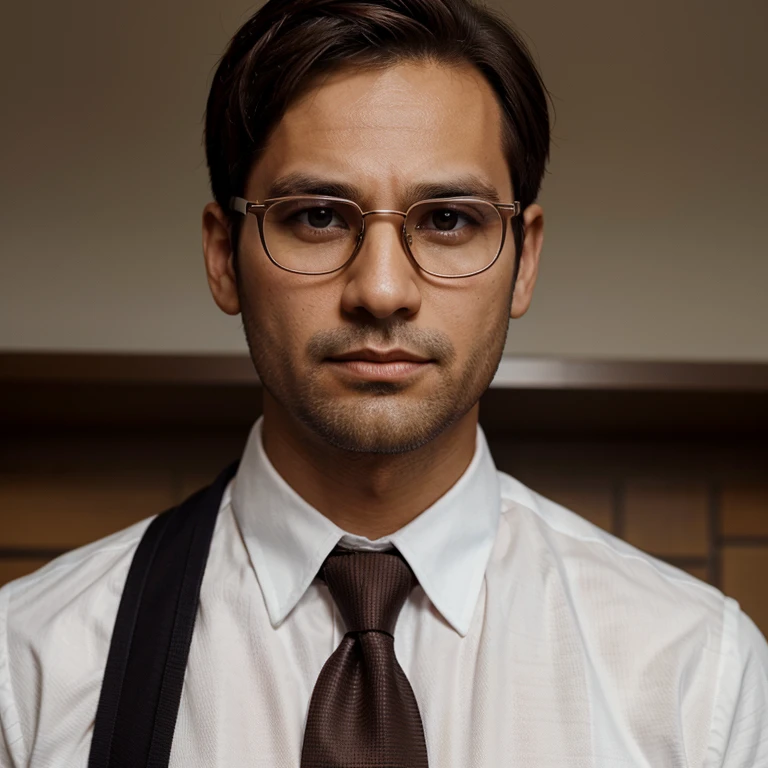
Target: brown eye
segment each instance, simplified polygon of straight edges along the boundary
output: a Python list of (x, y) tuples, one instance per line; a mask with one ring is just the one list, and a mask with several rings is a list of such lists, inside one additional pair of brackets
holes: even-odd
[(414, 210), (414, 215), (419, 221), (416, 228), (425, 232), (442, 233), (449, 235), (468, 234), (470, 228), (480, 225), (483, 218), (482, 212), (477, 212), (468, 205), (451, 204), (451, 205), (427, 203), (424, 210), (419, 210), (418, 215)]
[(309, 225), (315, 228), (325, 228), (331, 225), (334, 215), (334, 211), (329, 208), (313, 208), (306, 211), (307, 219)]
[(458, 222), (459, 214), (455, 211), (445, 209), (434, 211), (432, 215), (432, 223), (435, 228), (439, 230), (446, 231), (453, 229)]

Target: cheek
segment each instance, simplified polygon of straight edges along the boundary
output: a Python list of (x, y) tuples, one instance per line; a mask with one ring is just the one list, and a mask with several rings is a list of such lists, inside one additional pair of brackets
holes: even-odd
[(255, 248), (250, 251), (241, 251), (240, 284), (240, 291), (244, 320), (247, 325), (251, 344), (265, 351), (272, 349), (282, 340), (291, 335), (292, 315), (281, 271), (271, 263), (263, 252), (257, 252)]
[(258, 253), (242, 270), (242, 284), (245, 295), (243, 303), (252, 335), (252, 342), (260, 347), (265, 353), (273, 353), (280, 358), (299, 358), (311, 336), (321, 329), (338, 327), (339, 323), (334, 307), (338, 308), (340, 300), (339, 291), (317, 279), (291, 274), (273, 265), (263, 253), (260, 262)]
[[(422, 304), (422, 312), (430, 305), (434, 310), (433, 319), (449, 336), (459, 357), (465, 356), (479, 343), (484, 345), (492, 344), (501, 327), (505, 327), (509, 312), (511, 274), (500, 274), (495, 275), (487, 274), (465, 279), (461, 286), (444, 286), (431, 291)], [(431, 322), (427, 321), (423, 325), (429, 326)]]

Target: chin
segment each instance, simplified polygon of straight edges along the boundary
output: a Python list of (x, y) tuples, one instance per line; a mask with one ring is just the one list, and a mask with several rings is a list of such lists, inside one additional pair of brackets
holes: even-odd
[(296, 415), (302, 423), (330, 445), (347, 452), (371, 454), (401, 454), (415, 451), (432, 441), (464, 415), (475, 402), (456, 410), (456, 399), (432, 398), (413, 399), (396, 395), (392, 396), (391, 383), (378, 381), (374, 390), (365, 389), (369, 396), (328, 400), (321, 404), (314, 403), (312, 408), (306, 401)]

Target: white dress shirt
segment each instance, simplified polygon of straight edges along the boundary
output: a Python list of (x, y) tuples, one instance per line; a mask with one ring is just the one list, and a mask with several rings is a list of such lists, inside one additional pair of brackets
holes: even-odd
[[(398, 547), (420, 581), (401, 612), (395, 631), (395, 652), (420, 705), (432, 768), (765, 768), (768, 764), (768, 644), (737, 603), (714, 588), (635, 549), (495, 469), (482, 431), (478, 429), (475, 456), (465, 473), (443, 497), (398, 532), (375, 542), (347, 534), (302, 500), (274, 470), (262, 449), (260, 421), (251, 432), (238, 473), (224, 494), (206, 568), (170, 760), (171, 768), (298, 768), (309, 699), (320, 670), (346, 631), (325, 584), (314, 576), (336, 543), (361, 548)], [(0, 767), (85, 768), (113, 625), (131, 558), (151, 517), (123, 531), (63, 555), (36, 572), (0, 588)]]

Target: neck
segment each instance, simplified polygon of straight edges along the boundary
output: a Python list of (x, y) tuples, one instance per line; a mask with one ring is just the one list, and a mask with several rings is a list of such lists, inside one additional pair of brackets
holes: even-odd
[(395, 455), (351, 453), (331, 446), (289, 415), (269, 394), (265, 392), (262, 435), (265, 452), (278, 473), (304, 500), (344, 530), (373, 540), (391, 534), (411, 521), (448, 491), (465, 471), (474, 456), (478, 410), (477, 404), (456, 423), (442, 432), (439, 436), (417, 450)]

